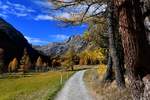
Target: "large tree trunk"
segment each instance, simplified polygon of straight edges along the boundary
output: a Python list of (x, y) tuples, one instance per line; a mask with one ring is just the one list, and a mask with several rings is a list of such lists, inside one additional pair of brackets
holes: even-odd
[(106, 72), (103, 78), (103, 82), (112, 81), (112, 73), (113, 75), (112, 68), (113, 64), (111, 54), (109, 53), (108, 57), (107, 68)]
[(117, 32), (116, 29), (117, 25), (114, 15), (115, 17), (114, 8), (113, 2), (110, 2), (109, 5), (109, 9), (108, 20), (109, 30), (108, 28), (109, 38), (109, 51), (111, 55), (113, 63), (113, 64), (115, 71), (115, 76), (116, 82), (118, 87), (123, 88), (125, 87), (124, 73), (123, 73), (121, 61), (119, 59), (119, 52), (117, 50), (117, 43), (115, 43), (115, 32)]
[(144, 87), (142, 80), (141, 80), (146, 74), (150, 73), (149, 63), (148, 60), (150, 56), (148, 50), (150, 50), (149, 47), (143, 22), (144, 22), (140, 6), (140, 0), (113, 0), (115, 4), (116, 8), (118, 8), (119, 16), (119, 24), (120, 28), (119, 29), (121, 33), (123, 46), (124, 50), (125, 58), (125, 62), (127, 69), (129, 73), (129, 78), (131, 82), (131, 86), (133, 95), (133, 99), (138, 100), (140, 100), (142, 97), (144, 89), (143, 87)]
[(117, 55), (119, 59), (120, 68), (122, 69), (120, 69), (124, 76), (125, 72), (124, 61), (124, 53), (122, 44), (121, 35), (119, 32), (119, 21), (118, 23), (119, 20), (118, 13), (117, 9), (113, 8), (115, 9), (115, 16), (114, 14), (115, 19), (114, 17), (115, 24), (114, 29), (115, 27), (115, 35), (114, 33), (115, 37), (115, 40), (114, 38), (116, 46)]

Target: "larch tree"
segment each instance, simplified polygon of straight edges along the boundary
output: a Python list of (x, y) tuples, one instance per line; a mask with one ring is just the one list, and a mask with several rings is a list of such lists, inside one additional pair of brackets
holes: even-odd
[(102, 81), (105, 83), (107, 82), (111, 82), (113, 79), (112, 75), (113, 77), (113, 67), (112, 69), (113, 65), (112, 58), (109, 50), (107, 63), (107, 68), (106, 72), (103, 77)]
[(71, 68), (72, 72), (74, 69), (74, 65), (75, 63), (74, 62), (75, 58), (74, 60), (75, 55), (75, 51), (73, 46), (71, 46), (71, 47), (68, 51), (66, 55), (67, 60), (66, 63), (68, 63), (68, 67)]
[(17, 58), (14, 58), (9, 64), (8, 68), (9, 74), (11, 72), (15, 72), (17, 69), (19, 65)]
[(106, 18), (101, 18), (100, 20), (104, 21), (101, 23), (96, 22), (96, 20), (92, 20), (88, 22), (89, 28), (88, 27), (88, 32), (89, 34), (92, 39), (92, 43), (94, 43), (94, 45), (99, 46), (99, 48), (109, 49), (108, 48), (108, 38), (107, 29), (108, 27)]
[[(79, 12), (77, 14), (73, 14), (78, 16), (70, 16), (74, 18), (68, 19), (63, 18), (65, 19), (62, 21), (65, 21), (74, 24), (82, 23), (86, 22), (93, 21), (96, 23), (103, 23), (106, 21), (101, 19), (107, 18), (107, 14), (110, 14), (109, 8), (109, 4), (110, 0), (74, 0), (61, 2), (58, 0), (50, 0), (53, 1), (57, 8), (57, 9), (62, 8), (66, 8), (73, 7), (75, 9), (77, 8)], [(118, 87), (125, 87), (124, 77), (123, 75), (122, 68), (124, 64), (123, 63), (122, 65), (123, 61), (120, 61), (118, 54), (119, 54), (119, 51), (117, 51), (117, 44), (115, 44), (115, 39), (113, 35), (115, 35), (116, 29), (114, 29), (115, 25), (109, 25), (109, 30), (112, 29), (112, 31), (113, 32), (109, 33), (109, 46), (111, 50), (108, 51), (110, 51), (110, 55), (112, 59), (113, 64), (115, 67), (116, 76), (116, 80)], [(108, 21), (113, 24), (114, 21), (115, 23), (114, 18), (112, 20)], [(82, 11), (81, 8), (78, 7), (82, 7)], [(113, 21), (113, 22), (110, 22), (111, 21)], [(109, 72), (111, 71), (106, 71)]]
[[(123, 47), (125, 63), (130, 81), (131, 81), (131, 88), (133, 96), (133, 99), (137, 100), (144, 99), (143, 94), (145, 90), (144, 89), (149, 86), (145, 84), (144, 85), (143, 78), (150, 75), (150, 63), (148, 60), (150, 56), (150, 46), (148, 43), (147, 37), (146, 30), (144, 25), (145, 15), (147, 16), (150, 15), (149, 10), (143, 13), (142, 11), (143, 5), (143, 1), (148, 3), (146, 4), (149, 4), (149, 0), (101, 0), (73, 0), (65, 2), (61, 4), (56, 5), (60, 7), (57, 8), (61, 8), (75, 5), (76, 7), (80, 5), (80, 6), (85, 5), (83, 6), (84, 8), (86, 4), (86, 8), (84, 13), (78, 13), (82, 20), (79, 21), (84, 22), (86, 22), (88, 17), (88, 19), (92, 16), (100, 18), (106, 14), (107, 15), (108, 13), (103, 12), (89, 14), (89, 9), (94, 5), (99, 5), (99, 7), (102, 7), (105, 3), (107, 8), (106, 12), (108, 11), (109, 12), (109, 7), (107, 3), (111, 2), (115, 6), (110, 9), (114, 10), (114, 8), (116, 13), (117, 11), (118, 23), (119, 23), (118, 27), (119, 31), (121, 34), (121, 40)], [(120, 63), (118, 58), (119, 58), (118, 54), (122, 54), (115, 50), (114, 46), (116, 47), (114, 43), (110, 43), (113, 44), (112, 49), (111, 48), (110, 53), (112, 61), (116, 68), (120, 68), (124, 69), (121, 67), (116, 67), (119, 66), (123, 66), (121, 65), (117, 65)], [(147, 100), (148, 100), (148, 96), (150, 96), (149, 92), (145, 93), (148, 94), (146, 99)], [(117, 60), (113, 58), (113, 55), (116, 55)], [(108, 34), (112, 36), (109, 37), (113, 37), (114, 34)], [(70, 20), (71, 23), (76, 20)], [(113, 26), (109, 26), (113, 28), (115, 27), (113, 24)], [(57, 0), (55, 0), (55, 4), (56, 4)], [(148, 79), (149, 83), (150, 79)], [(117, 52), (117, 53), (112, 53), (115, 52)], [(95, 7), (97, 8), (96, 10), (99, 8)], [(111, 39), (112, 38), (108, 39), (111, 40)], [(50, 0), (53, 1), (54, 1), (54, 0)], [(60, 3), (63, 1), (59, 2)], [(98, 15), (100, 16), (95, 16)]]
[(31, 66), (32, 66), (31, 62), (27, 49), (25, 47), (23, 54), (23, 55), (20, 61), (20, 69), (19, 70), (23, 72), (23, 73), (28, 71)]
[[(150, 51), (150, 45), (149, 47), (148, 42), (145, 30), (144, 24), (144, 20), (143, 15), (141, 9), (141, 4), (140, 0), (113, 0), (114, 3), (116, 8), (117, 8), (119, 17), (119, 30), (121, 34), (123, 47), (124, 48), (125, 60), (126, 67), (128, 71), (129, 75), (129, 78), (131, 82), (131, 85), (133, 97), (135, 100), (139, 100), (143, 99), (144, 85), (142, 80), (144, 76), (150, 74), (150, 63), (148, 60), (150, 56), (149, 49)], [(148, 100), (148, 97), (147, 99), (144, 100)]]
[(29, 69), (30, 69), (32, 65), (31, 60), (28, 54), (25, 60), (25, 64), (24, 69), (26, 73)]
[(47, 64), (48, 63), (44, 62), (42, 67), (42, 71), (46, 71), (45, 70), (47, 66)]
[(109, 2), (108, 5), (108, 13), (109, 11), (108, 16), (108, 26), (109, 42), (109, 49), (110, 55), (112, 58), (113, 65), (115, 69), (116, 82), (119, 87), (123, 88), (125, 87), (125, 83), (124, 74), (122, 69), (122, 65), (124, 65), (124, 63), (120, 61), (119, 56), (118, 47), (117, 47), (118, 45), (116, 41), (115, 40), (115, 34), (116, 34), (118, 33), (117, 28), (117, 16), (115, 16), (115, 10), (113, 2)]
[(38, 70), (41, 70), (43, 65), (42, 58), (39, 56), (36, 62), (36, 66)]

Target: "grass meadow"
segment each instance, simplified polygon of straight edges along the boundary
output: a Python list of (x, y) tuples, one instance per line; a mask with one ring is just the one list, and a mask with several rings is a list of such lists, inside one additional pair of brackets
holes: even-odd
[(25, 75), (10, 75), (6, 78), (0, 79), (0, 100), (53, 100), (58, 91), (59, 91), (64, 84), (65, 82), (74, 72), (66, 72), (52, 71), (48, 71), (50, 72), (40, 73), (29, 73)]

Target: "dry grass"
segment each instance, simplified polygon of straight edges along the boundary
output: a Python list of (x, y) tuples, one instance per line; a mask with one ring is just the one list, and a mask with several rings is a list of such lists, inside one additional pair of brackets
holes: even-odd
[(132, 100), (130, 93), (130, 91), (128, 87), (125, 89), (121, 90), (116, 87), (116, 84), (114, 80), (112, 83), (104, 84), (101, 83), (100, 78), (103, 77), (99, 74), (98, 74), (97, 70), (99, 69), (95, 69), (93, 70), (88, 70), (85, 74), (84, 79), (86, 83), (87, 87), (89, 87), (89, 89), (91, 92), (91, 93), (95, 99), (96, 100)]
[[(53, 98), (56, 94), (61, 88), (65, 82), (67, 80), (69, 76), (70, 76), (75, 72), (68, 72), (70, 73), (65, 72), (61, 73), (63, 72), (53, 71), (49, 71), (51, 72), (39, 73), (34, 73), (27, 75), (23, 76), (15, 75), (2, 79), (0, 79), (0, 100), (53, 100)], [(61, 85), (60, 83), (60, 78), (61, 74), (63, 76), (62, 83)]]
[(101, 63), (98, 67), (97, 71), (99, 75), (101, 75), (105, 74), (105, 73), (107, 69), (106, 65), (102, 64)]

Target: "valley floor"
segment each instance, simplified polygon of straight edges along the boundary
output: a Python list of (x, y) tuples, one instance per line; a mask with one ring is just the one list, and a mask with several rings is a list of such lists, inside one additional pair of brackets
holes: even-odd
[(49, 71), (51, 72), (39, 73), (29, 73), (25, 75), (9, 75), (9, 77), (5, 78), (0, 78), (0, 100), (53, 100), (54, 97), (61, 88), (65, 82), (74, 72), (68, 71), (70, 72)]

